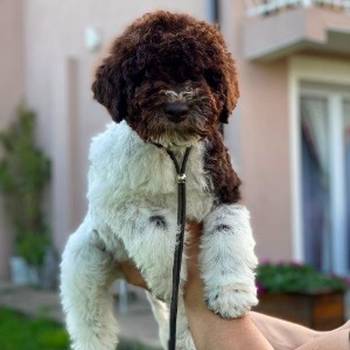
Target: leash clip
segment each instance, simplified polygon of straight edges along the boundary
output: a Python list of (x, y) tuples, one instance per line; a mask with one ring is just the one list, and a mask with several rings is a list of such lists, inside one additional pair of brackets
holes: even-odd
[(179, 184), (181, 183), (185, 183), (186, 181), (186, 174), (184, 173), (180, 174), (178, 174), (177, 177), (177, 183)]

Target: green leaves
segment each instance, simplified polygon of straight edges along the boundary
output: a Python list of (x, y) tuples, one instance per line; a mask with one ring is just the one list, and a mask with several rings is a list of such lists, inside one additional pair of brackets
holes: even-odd
[(42, 265), (46, 250), (50, 243), (49, 235), (41, 231), (39, 235), (38, 232), (28, 232), (22, 235), (18, 238), (16, 243), (17, 247), (17, 253), (26, 259), (26, 261), (35, 266), (40, 266)]
[(35, 113), (22, 105), (17, 110), (17, 119), (6, 132), (0, 133), (0, 191), (4, 194), (7, 213), (12, 223), (15, 234), (16, 253), (26, 259), (29, 264), (38, 265), (42, 263), (46, 248), (49, 244), (49, 231), (45, 222), (42, 207), (42, 203), (45, 189), (50, 179), (50, 171), (51, 165), (49, 160), (41, 150), (35, 144)]
[(257, 270), (257, 284), (260, 292), (279, 293), (294, 293), (311, 294), (336, 291), (345, 291), (347, 287), (346, 283), (340, 277), (326, 275), (317, 271), (311, 266), (292, 263), (273, 264), (267, 263), (259, 266)]

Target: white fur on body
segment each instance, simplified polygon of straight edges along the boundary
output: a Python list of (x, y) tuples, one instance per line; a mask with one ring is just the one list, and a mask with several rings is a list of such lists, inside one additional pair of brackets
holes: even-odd
[[(106, 131), (93, 139), (90, 154), (89, 187), (88, 194), (89, 208), (85, 219), (78, 229), (69, 239), (64, 252), (61, 267), (61, 294), (67, 325), (72, 341), (72, 348), (76, 350), (114, 350), (117, 342), (117, 324), (113, 315), (112, 298), (108, 290), (116, 275), (116, 261), (132, 259), (138, 267), (152, 292), (153, 311), (160, 326), (161, 343), (166, 348), (168, 329), (167, 307), (170, 303), (173, 257), (177, 229), (176, 224), (177, 196), (174, 166), (166, 151), (151, 144), (144, 143), (126, 123), (111, 124)], [(254, 242), (250, 227), (248, 211), (240, 204), (214, 206), (214, 195), (203, 167), (204, 143), (199, 142), (193, 146), (187, 166), (187, 218), (204, 223), (201, 243), (200, 266), (205, 286), (205, 295), (209, 308), (225, 317), (239, 317), (257, 303), (253, 271), (257, 263), (254, 253)], [(187, 324), (182, 297), (180, 297), (178, 319), (177, 348), (183, 350), (195, 350)], [(186, 260), (184, 256), (181, 279), (183, 284), (186, 279)], [(157, 298), (166, 301), (161, 303)]]

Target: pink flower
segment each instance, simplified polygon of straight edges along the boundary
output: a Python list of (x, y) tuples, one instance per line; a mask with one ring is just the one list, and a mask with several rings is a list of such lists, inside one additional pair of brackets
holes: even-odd
[(267, 291), (267, 289), (260, 283), (262, 282), (257, 281), (256, 285), (257, 289), (258, 296), (260, 296), (266, 293)]
[(262, 258), (261, 260), (260, 258), (259, 265), (269, 265), (271, 264), (271, 260), (270, 260), (267, 258)]

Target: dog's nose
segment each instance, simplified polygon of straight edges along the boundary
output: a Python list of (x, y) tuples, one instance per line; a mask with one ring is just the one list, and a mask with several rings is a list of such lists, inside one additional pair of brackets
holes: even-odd
[(169, 115), (169, 119), (175, 122), (179, 122), (184, 119), (184, 115), (189, 111), (189, 108), (187, 104), (183, 102), (170, 102), (165, 105), (165, 112)]

